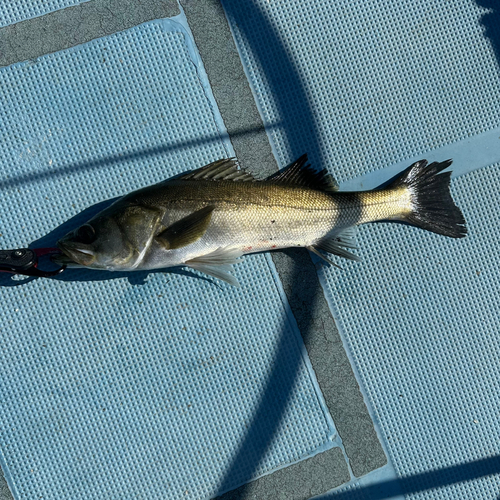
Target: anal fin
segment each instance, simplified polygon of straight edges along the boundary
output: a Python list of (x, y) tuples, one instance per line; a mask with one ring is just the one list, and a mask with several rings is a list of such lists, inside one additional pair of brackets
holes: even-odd
[(335, 235), (324, 238), (315, 243), (313, 246), (315, 250), (314, 252), (328, 262), (331, 262), (320, 254), (317, 249), (354, 261), (360, 261), (361, 259), (345, 248), (356, 249), (354, 238), (356, 230), (355, 226), (344, 229), (342, 232)]
[(324, 261), (331, 265), (340, 269), (342, 269), (340, 267), (321, 253), (313, 246), (307, 246), (306, 248), (310, 251), (316, 255)]
[(231, 274), (233, 271), (233, 265), (241, 262), (240, 257), (244, 254), (241, 250), (229, 247), (223, 247), (225, 248), (220, 248), (208, 254), (194, 258), (185, 262), (185, 265), (199, 271), (224, 281), (233, 286), (239, 286), (238, 280)]

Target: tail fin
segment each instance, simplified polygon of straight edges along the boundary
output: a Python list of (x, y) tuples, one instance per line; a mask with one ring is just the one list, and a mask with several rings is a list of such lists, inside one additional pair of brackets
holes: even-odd
[(408, 188), (411, 194), (412, 212), (403, 219), (410, 224), (439, 234), (455, 238), (460, 238), (465, 236), (467, 232), (464, 216), (453, 200), (449, 189), (451, 172), (439, 173), (451, 165), (452, 160), (447, 160), (443, 162), (434, 162), (430, 164), (425, 159), (415, 163), (408, 168), (394, 181), (390, 185), (391, 189), (404, 186)]

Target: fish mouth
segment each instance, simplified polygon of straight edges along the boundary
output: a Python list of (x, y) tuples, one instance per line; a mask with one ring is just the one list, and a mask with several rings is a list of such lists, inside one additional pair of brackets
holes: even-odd
[(67, 265), (76, 264), (84, 266), (91, 266), (95, 260), (95, 255), (92, 250), (79, 243), (68, 241), (61, 241), (57, 242), (57, 247), (61, 250), (62, 254), (54, 258), (58, 264), (65, 264)]

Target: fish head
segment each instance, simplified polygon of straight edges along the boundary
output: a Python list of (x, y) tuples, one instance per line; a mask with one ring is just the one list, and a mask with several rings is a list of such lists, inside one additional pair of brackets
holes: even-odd
[(123, 271), (136, 269), (141, 262), (150, 246), (156, 230), (160, 222), (162, 212), (153, 208), (132, 204), (117, 202), (82, 225), (70, 232), (56, 243), (64, 255), (56, 261), (61, 264), (75, 265), (97, 269)]
[(60, 259), (61, 263), (74, 264), (95, 269), (119, 270), (125, 268), (133, 258), (135, 252), (119, 222), (115, 217), (106, 215), (98, 215), (81, 226), (71, 231), (58, 241), (57, 245), (67, 259)]

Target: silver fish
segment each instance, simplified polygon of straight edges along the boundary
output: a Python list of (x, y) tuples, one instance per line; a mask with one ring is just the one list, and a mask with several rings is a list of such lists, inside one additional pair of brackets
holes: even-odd
[(466, 236), (465, 220), (459, 208), (454, 204), (449, 189), (451, 172), (439, 173), (451, 165), (451, 160), (428, 164), (426, 160), (417, 161), (383, 188), (359, 192), (339, 192), (337, 184), (326, 171), (315, 172), (308, 164), (306, 154), (282, 171), (260, 182), (246, 171), (239, 169), (234, 159), (222, 159), (181, 176), (127, 194), (81, 226), (63, 237), (57, 244), (64, 254), (58, 258), (59, 263), (116, 271), (148, 270), (176, 266), (187, 266), (238, 286), (232, 267), (245, 254), (294, 247), (305, 247), (330, 262), (319, 250), (353, 260), (360, 260), (350, 250), (355, 248), (352, 228), (360, 224), (376, 221), (401, 221), (440, 234), (456, 238)]

